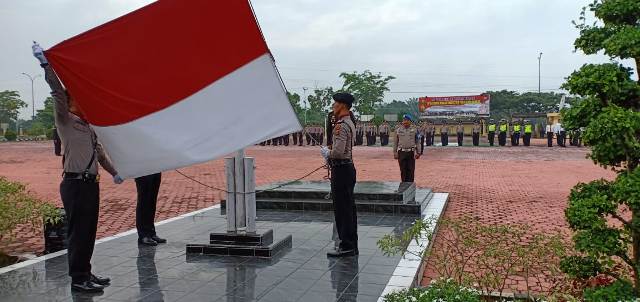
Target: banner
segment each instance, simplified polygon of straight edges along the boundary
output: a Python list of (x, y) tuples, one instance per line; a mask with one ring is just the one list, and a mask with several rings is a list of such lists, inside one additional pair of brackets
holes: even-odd
[(465, 117), (488, 116), (490, 112), (490, 95), (486, 94), (480, 94), (482, 95), (464, 96), (428, 97), (423, 97), (419, 98), (419, 109), (423, 117), (445, 118), (454, 117)]

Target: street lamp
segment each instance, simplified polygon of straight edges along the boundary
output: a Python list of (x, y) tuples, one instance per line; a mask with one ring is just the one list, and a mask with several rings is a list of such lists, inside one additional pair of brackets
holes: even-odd
[(306, 95), (307, 89), (308, 89), (307, 87), (303, 87), (303, 101), (305, 106), (304, 123), (305, 128), (307, 124), (307, 115), (308, 107), (307, 105), (308, 101)]
[(538, 78), (539, 78), (538, 93), (541, 94), (541, 59), (543, 54), (544, 53), (540, 52), (538, 58), (539, 75)]
[(21, 73), (24, 75), (28, 77), (31, 82), (31, 88), (32, 106), (32, 121), (35, 120), (35, 114), (34, 95), (34, 80), (41, 76), (40, 74), (34, 76), (30, 76), (32, 75), (25, 73)]

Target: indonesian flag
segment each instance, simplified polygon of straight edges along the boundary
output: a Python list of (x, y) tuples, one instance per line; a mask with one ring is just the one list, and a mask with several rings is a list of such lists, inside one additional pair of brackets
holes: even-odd
[(208, 161), (272, 137), (299, 131), (301, 127), (289, 102), (269, 50), (262, 35), (248, 0), (161, 0), (58, 44), (45, 52), (47, 58), (88, 122), (92, 125), (121, 176), (131, 178)]

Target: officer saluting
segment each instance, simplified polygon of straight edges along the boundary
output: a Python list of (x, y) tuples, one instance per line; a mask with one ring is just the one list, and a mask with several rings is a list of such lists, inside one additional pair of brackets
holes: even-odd
[(394, 149), (394, 159), (398, 160), (400, 168), (402, 182), (414, 182), (415, 160), (420, 158), (421, 150), (418, 149), (419, 139), (417, 129), (411, 125), (412, 120), (409, 114), (404, 115), (402, 125), (396, 129), (393, 147)]
[(357, 216), (354, 194), (354, 189), (356, 182), (356, 172), (352, 158), (352, 151), (354, 143), (356, 129), (351, 117), (350, 110), (354, 101), (353, 95), (346, 93), (337, 93), (333, 95), (334, 102), (333, 107), (333, 111), (337, 121), (333, 133), (332, 149), (323, 146), (320, 153), (329, 161), (331, 168), (331, 194), (333, 201), (335, 221), (340, 241), (339, 247), (334, 251), (326, 253), (330, 257), (340, 257), (353, 256), (358, 254)]
[(34, 56), (38, 59), (45, 71), (45, 79), (52, 90), (55, 111), (54, 118), (64, 149), (64, 165), (63, 179), (60, 186), (60, 192), (68, 223), (67, 235), (68, 241), (68, 270), (72, 280), (71, 287), (73, 291), (92, 292), (102, 292), (105, 286), (110, 285), (110, 279), (99, 277), (93, 274), (90, 263), (96, 238), (99, 210), (99, 188), (98, 163), (112, 175), (115, 183), (119, 184), (124, 181), (117, 173), (109, 159), (106, 155), (93, 130), (83, 118), (73, 99), (68, 95), (44, 55), (42, 48), (34, 42), (33, 49)]

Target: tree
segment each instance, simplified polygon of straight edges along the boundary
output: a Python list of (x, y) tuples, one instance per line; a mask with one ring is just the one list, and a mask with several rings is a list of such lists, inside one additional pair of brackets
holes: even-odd
[(40, 123), (45, 129), (50, 129), (54, 127), (54, 99), (51, 97), (46, 97), (44, 104), (44, 109), (37, 110), (36, 117), (36, 121)]
[(354, 96), (355, 100), (354, 106), (357, 112), (361, 114), (374, 114), (376, 108), (383, 103), (384, 93), (389, 90), (388, 85), (391, 80), (396, 78), (392, 76), (383, 76), (379, 73), (375, 74), (368, 70), (360, 73), (356, 72), (348, 73), (344, 72), (339, 75), (344, 81), (341, 90), (350, 93)]
[(28, 104), (21, 100), (18, 91), (12, 91), (6, 90), (0, 92), (0, 122), (7, 123), (17, 120), (18, 114), (20, 109), (26, 107)]
[[(570, 129), (584, 128), (583, 141), (592, 147), (589, 157), (597, 164), (618, 172), (614, 181), (600, 180), (579, 184), (572, 189), (565, 214), (568, 224), (574, 232), (573, 240), (580, 255), (567, 258), (564, 262), (564, 271), (573, 276), (595, 276), (599, 274), (609, 275), (618, 280), (613, 285), (599, 289), (604, 293), (611, 292), (613, 286), (631, 289), (634, 296), (640, 296), (640, 167), (640, 84), (632, 79), (632, 69), (614, 62), (603, 64), (586, 64), (570, 75), (563, 87), (573, 94), (579, 95), (585, 98), (570, 109), (562, 111), (564, 128)], [(640, 71), (640, 3), (636, 0), (596, 0), (582, 11), (578, 22), (574, 22), (580, 33), (573, 46), (587, 54), (595, 54), (602, 51), (613, 60), (632, 59)], [(593, 12), (600, 21), (587, 26), (586, 9)], [(632, 273), (627, 275), (615, 273), (614, 268), (621, 264), (625, 265)]]
[(333, 100), (334, 91), (332, 87), (327, 87), (320, 89), (315, 89), (312, 95), (307, 96), (307, 100), (309, 104), (309, 110), (316, 112), (321, 112), (323, 113), (328, 111), (331, 107)]
[(515, 91), (501, 90), (503, 91), (487, 91), (486, 93), (491, 96), (491, 117), (495, 119), (505, 118), (510, 119), (512, 114), (539, 113), (555, 112), (559, 109), (558, 106), (562, 96), (561, 94), (557, 94), (552, 92), (542, 93), (541, 94), (528, 92), (522, 94)]

